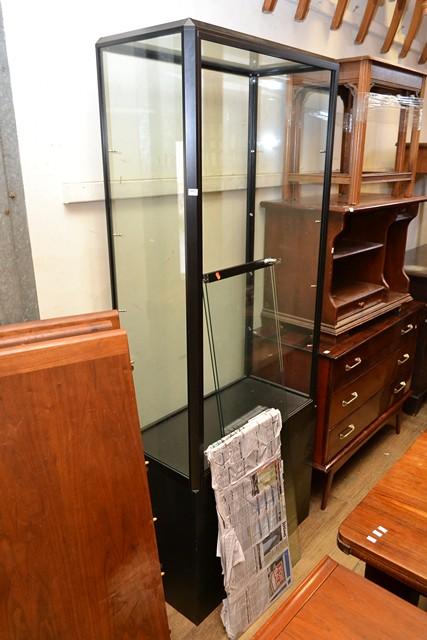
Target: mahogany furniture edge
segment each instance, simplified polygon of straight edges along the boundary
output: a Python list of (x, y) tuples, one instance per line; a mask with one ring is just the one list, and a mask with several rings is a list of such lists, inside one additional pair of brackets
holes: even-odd
[[(328, 474), (332, 468), (334, 472), (340, 469), (343, 464), (372, 436), (381, 428), (387, 425), (387, 420), (393, 416), (401, 410), (401, 406), (410, 394), (409, 390), (399, 401), (394, 404), (385, 412), (374, 421), (349, 443), (347, 447), (338, 453), (327, 463), (323, 465), (313, 461), (313, 467)], [(397, 425), (389, 425), (395, 428)]]
[[(318, 637), (339, 640), (345, 639), (390, 638), (398, 639), (404, 637), (416, 639), (424, 637), (427, 629), (427, 617), (425, 613), (384, 589), (326, 556), (310, 573), (304, 581), (295, 591), (271, 616), (252, 637), (252, 640), (299, 640)], [(390, 611), (390, 619), (383, 619)], [(358, 620), (353, 620), (352, 616), (358, 616)], [(319, 632), (315, 633), (318, 625)]]
[(366, 563), (367, 567), (373, 568), (382, 574), (389, 576), (397, 581), (407, 585), (412, 590), (416, 591), (418, 594), (425, 593), (425, 585), (418, 579), (408, 574), (403, 567), (396, 562), (388, 561), (387, 572), (384, 572), (384, 565), (374, 552), (374, 546), (371, 552), (364, 547), (356, 543), (354, 544), (350, 543), (340, 531), (338, 531), (337, 538), (337, 546), (347, 555), (353, 555), (362, 561)]
[(269, 640), (275, 640), (298, 611), (307, 604), (307, 600), (312, 597), (325, 581), (337, 567), (338, 563), (327, 555), (320, 562), (308, 575), (295, 590), (290, 596), (274, 613), (274, 620), (268, 622), (254, 635), (252, 640), (258, 640), (264, 636), (264, 629), (268, 624)]
[[(372, 516), (376, 516), (378, 510), (378, 519), (390, 530), (388, 535), (398, 537), (404, 535), (411, 524), (411, 518), (415, 518), (414, 524), (419, 536), (423, 537), (423, 523), (427, 515), (427, 505), (423, 491), (423, 475), (414, 486), (414, 490), (411, 494), (412, 480), (410, 476), (419, 467), (423, 468), (427, 451), (427, 430), (421, 434), (349, 514), (340, 525), (337, 536), (337, 544), (342, 551), (358, 558), (367, 564), (366, 576), (371, 571), (373, 581), (381, 585), (386, 583), (389, 578), (392, 582), (391, 591), (399, 590), (399, 585), (404, 585), (403, 596), (416, 604), (420, 593), (427, 595), (427, 585), (426, 564), (419, 566), (418, 556), (414, 557), (405, 565), (405, 542), (402, 547), (396, 544), (396, 539), (384, 538), (385, 546), (368, 544), (363, 533), (364, 516), (368, 521), (367, 530), (372, 526)], [(416, 539), (411, 539), (411, 544), (417, 549)], [(405, 491), (402, 486), (405, 482), (410, 484)], [(422, 545), (420, 555), (424, 558)]]
[(380, 64), (382, 66), (386, 66), (392, 69), (412, 73), (416, 75), (423, 76), (427, 76), (427, 71), (405, 65), (397, 64), (389, 61), (383, 58), (376, 56), (363, 55), (361, 56), (357, 56), (337, 59), (339, 63), (358, 62), (366, 60)]
[(388, 419), (393, 416), (397, 415), (396, 425), (394, 427), (397, 434), (400, 432), (400, 423), (398, 416), (404, 402), (411, 396), (410, 389), (401, 399), (390, 407), (387, 411), (383, 413), (367, 427), (360, 432), (349, 444), (349, 445), (338, 453), (327, 463), (323, 464), (313, 461), (312, 464), (313, 468), (325, 474), (321, 505), (322, 510), (326, 509), (334, 476), (337, 471), (377, 432), (388, 424)]
[[(51, 367), (59, 366), (116, 355), (128, 354), (128, 341), (126, 331), (118, 329), (92, 334), (88, 334), (53, 340), (46, 341), (0, 349), (0, 378), (9, 376), (13, 366), (14, 373), (19, 374), (26, 373), (43, 368), (49, 363)], [(131, 366), (129, 359), (129, 371)]]
[(106, 310), (104, 311), (45, 319), (5, 325), (0, 327), (0, 338), (10, 337), (17, 335), (26, 334), (56, 329), (91, 323), (110, 322), (112, 330), (120, 328), (119, 314), (117, 310)]

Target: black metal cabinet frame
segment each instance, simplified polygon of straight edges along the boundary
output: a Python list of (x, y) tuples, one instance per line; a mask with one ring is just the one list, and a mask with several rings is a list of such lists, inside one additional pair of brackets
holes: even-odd
[[(272, 42), (193, 20), (180, 21), (102, 38), (96, 44), (106, 208), (113, 307), (117, 307), (117, 287), (112, 232), (112, 220), (106, 112), (102, 56), (103, 50), (163, 35), (180, 33), (182, 38), (182, 57), (178, 55), (183, 67), (184, 181), (185, 208), (186, 294), (188, 397), (189, 478), (192, 491), (198, 491), (203, 483), (203, 452), (205, 448), (203, 412), (203, 366), (202, 213), (201, 136), (201, 67), (248, 77), (249, 87), (248, 151), (247, 156), (246, 261), (254, 261), (254, 221), (257, 119), (257, 90), (259, 77), (279, 74), (323, 69), (331, 72), (331, 78), (323, 195), (318, 266), (317, 296), (313, 337), (313, 353), (317, 354), (319, 342), (323, 283), (323, 271), (331, 172), (335, 106), (337, 91), (338, 64), (328, 59)], [(201, 39), (295, 62), (295, 67), (275, 65), (248, 69), (243, 65), (201, 59)], [(317, 367), (315, 362), (311, 373), (310, 396), (314, 398)], [(149, 51), (145, 50), (140, 55), (149, 56)]]

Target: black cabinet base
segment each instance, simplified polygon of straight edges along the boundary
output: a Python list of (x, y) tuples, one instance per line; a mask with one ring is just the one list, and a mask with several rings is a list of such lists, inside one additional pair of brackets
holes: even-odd
[(419, 593), (405, 584), (376, 568), (366, 563), (365, 572), (365, 578), (412, 604), (416, 606), (418, 605), (419, 597)]
[(410, 415), (415, 416), (420, 410), (427, 396), (427, 392), (424, 392), (420, 394), (414, 394), (408, 398), (408, 400), (404, 403), (403, 408), (404, 412)]
[[(199, 624), (225, 598), (220, 560), (216, 557), (217, 535), (217, 515), (209, 470), (205, 472), (201, 489), (198, 493), (191, 491), (188, 478), (159, 462), (146, 452), (146, 458), (149, 462), (148, 473), (153, 513), (156, 518), (156, 532), (160, 561), (164, 575), (164, 588), (167, 602), (195, 624)], [(311, 464), (315, 414), (313, 402), (308, 401), (303, 408), (289, 417), (282, 430), (282, 453), (284, 461), (285, 485), (289, 534), (293, 533), (301, 521), (308, 515), (310, 499), (312, 469)]]
[(156, 518), (156, 530), (159, 555), (162, 569), (166, 601), (195, 624), (199, 624), (221, 601), (224, 595), (220, 560), (216, 556), (217, 532), (217, 519), (213, 492), (210, 486), (210, 474), (206, 472), (201, 490), (196, 493), (190, 490), (189, 480), (146, 455), (149, 465), (148, 475), (151, 495), (153, 513)]

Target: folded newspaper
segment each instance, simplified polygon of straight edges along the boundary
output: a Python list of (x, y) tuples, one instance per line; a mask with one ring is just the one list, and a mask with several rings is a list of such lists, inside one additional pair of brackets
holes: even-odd
[(291, 584), (291, 564), (288, 541), (280, 440), (282, 424), (280, 410), (267, 409), (250, 419), (246, 424), (207, 448), (205, 453), (210, 465), (218, 519), (218, 555), (221, 559), (224, 577), (224, 585), (227, 597), (223, 602), (221, 616), (229, 638), (234, 640), (268, 608), (272, 601)]

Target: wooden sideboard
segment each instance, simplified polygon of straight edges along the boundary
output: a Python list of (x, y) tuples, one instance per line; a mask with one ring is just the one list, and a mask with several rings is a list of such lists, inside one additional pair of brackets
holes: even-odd
[(419, 303), (411, 302), (398, 313), (387, 316), (368, 325), (358, 332), (330, 345), (322, 344), (319, 365), (318, 390), (318, 414), (313, 466), (325, 474), (322, 508), (326, 506), (334, 474), (362, 445), (392, 417), (396, 416), (396, 430), (399, 431), (399, 412), (404, 401), (409, 397), (416, 345), (417, 330), (423, 308)]

